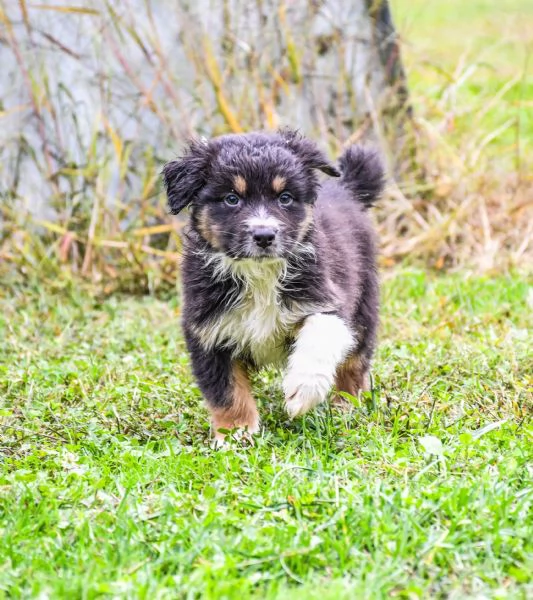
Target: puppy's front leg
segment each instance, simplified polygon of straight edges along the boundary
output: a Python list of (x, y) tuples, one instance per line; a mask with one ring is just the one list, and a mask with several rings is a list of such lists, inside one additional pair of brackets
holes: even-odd
[(289, 358), (287, 372), (283, 382), (287, 411), (291, 417), (302, 415), (327, 398), (327, 394), (333, 385), (337, 368), (343, 361), (354, 344), (353, 334), (345, 323), (339, 316), (332, 314), (313, 314), (306, 318), (296, 338), (294, 346)]
[(195, 336), (189, 332), (184, 332), (191, 358), (193, 372), (200, 388), (205, 398), (212, 417), (212, 430), (217, 441), (224, 441), (225, 435), (219, 429), (229, 429), (240, 428), (251, 434), (259, 432), (259, 418), (256, 403), (251, 393), (251, 388), (246, 368), (240, 362), (233, 360), (229, 351), (225, 350), (205, 350)]

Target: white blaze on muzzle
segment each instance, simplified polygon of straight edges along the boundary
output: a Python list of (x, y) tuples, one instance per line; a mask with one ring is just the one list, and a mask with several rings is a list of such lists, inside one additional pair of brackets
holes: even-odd
[(245, 220), (245, 224), (246, 224), (250, 231), (252, 231), (257, 228), (270, 228), (274, 229), (276, 233), (279, 231), (281, 225), (279, 220), (268, 213), (264, 207), (260, 207), (252, 216)]

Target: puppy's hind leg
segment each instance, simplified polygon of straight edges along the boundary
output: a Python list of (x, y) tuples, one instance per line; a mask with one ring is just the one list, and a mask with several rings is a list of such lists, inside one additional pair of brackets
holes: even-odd
[[(369, 361), (366, 357), (356, 354), (350, 354), (338, 368), (335, 377), (335, 387), (337, 392), (345, 392), (356, 398), (360, 392), (369, 391), (370, 387), (369, 366)], [(336, 395), (333, 400), (333, 404), (340, 409), (346, 409), (352, 407), (351, 403), (340, 395)]]
[(302, 327), (298, 333), (293, 349), (289, 357), (287, 372), (283, 382), (287, 411), (291, 417), (302, 415), (326, 399), (329, 391), (333, 385), (338, 367), (342, 364), (345, 358), (354, 344), (354, 338), (350, 329), (339, 316), (332, 314), (319, 314), (311, 315), (305, 319)]

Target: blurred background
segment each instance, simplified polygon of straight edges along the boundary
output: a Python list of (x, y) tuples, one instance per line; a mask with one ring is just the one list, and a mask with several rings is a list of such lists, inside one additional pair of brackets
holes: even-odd
[(533, 3), (529, 0), (331, 0), (197, 0), (50, 1), (0, 0), (0, 276), (32, 278), (54, 282), (81, 277), (110, 293), (116, 290), (153, 291), (174, 285), (180, 256), (180, 220), (168, 217), (160, 177), (161, 165), (179, 154), (186, 138), (285, 126), (299, 127), (334, 158), (346, 144), (357, 142), (378, 145), (386, 159), (389, 181), (386, 196), (374, 213), (380, 234), (382, 269), (406, 262), (437, 270), (473, 269), (487, 273), (532, 265), (533, 211)]

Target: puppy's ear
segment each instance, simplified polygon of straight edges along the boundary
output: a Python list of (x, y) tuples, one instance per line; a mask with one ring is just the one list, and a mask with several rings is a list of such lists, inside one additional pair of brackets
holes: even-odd
[(284, 129), (278, 132), (285, 143), (293, 153), (297, 155), (308, 168), (320, 170), (328, 175), (336, 177), (340, 177), (341, 173), (328, 159), (324, 153), (317, 147), (315, 143), (301, 135), (298, 131), (289, 129)]
[(206, 182), (209, 155), (209, 151), (207, 142), (194, 140), (190, 141), (186, 154), (177, 160), (169, 162), (164, 166), (163, 171), (164, 181), (167, 193), (168, 203), (171, 214), (177, 214), (187, 206), (192, 203)]

